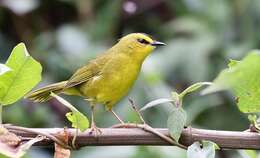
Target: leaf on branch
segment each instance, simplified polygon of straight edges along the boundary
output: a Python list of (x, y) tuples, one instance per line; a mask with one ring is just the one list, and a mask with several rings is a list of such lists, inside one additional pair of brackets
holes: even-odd
[(73, 112), (68, 112), (66, 115), (67, 119), (72, 123), (72, 127), (75, 128), (81, 129), (79, 130), (82, 132), (83, 132), (89, 127), (89, 123), (87, 118), (81, 113), (77, 111), (71, 111)]
[(139, 110), (142, 111), (143, 111), (149, 108), (162, 104), (167, 103), (171, 103), (176, 105), (176, 107), (177, 107), (181, 106), (183, 97), (187, 94), (192, 92), (198, 89), (204, 85), (211, 85), (211, 82), (199, 82), (197, 83), (196, 83), (192, 85), (186, 89), (180, 94), (179, 94), (176, 92), (172, 92), (172, 98), (170, 99), (166, 98), (162, 98), (154, 100), (148, 103), (143, 107)]
[(237, 102), (239, 109), (243, 112), (247, 113), (256, 112), (260, 112), (260, 77), (260, 51), (258, 50), (254, 50), (256, 51), (251, 51), (245, 58), (238, 62), (233, 60), (231, 62), (229, 65), (229, 68), (223, 70), (214, 81), (214, 84), (203, 91), (204, 94), (209, 93), (216, 92), (216, 91), (229, 89), (233, 91), (237, 98)]
[(74, 106), (64, 99), (60, 97), (53, 93), (50, 95), (57, 99), (60, 103), (70, 109), (73, 112), (70, 112), (66, 114), (67, 119), (72, 123), (72, 127), (80, 129), (81, 132), (84, 132), (89, 126), (89, 122), (87, 117), (77, 110)]
[(174, 108), (170, 113), (170, 114), (167, 121), (167, 126), (169, 130), (171, 136), (174, 140), (178, 142), (179, 138), (180, 138), (181, 134), (186, 122), (187, 116), (186, 112), (181, 108)]
[(174, 103), (177, 108), (182, 106), (182, 98), (180, 98), (180, 96), (177, 92), (173, 92), (171, 93), (172, 95), (172, 99)]
[(219, 149), (219, 147), (214, 142), (208, 141), (202, 141), (202, 143), (198, 142), (194, 142), (191, 146), (188, 147), (187, 154), (187, 158), (215, 158), (215, 149)]
[(189, 93), (193, 92), (197, 90), (203, 86), (206, 85), (212, 85), (212, 83), (210, 82), (199, 82), (197, 83), (196, 83), (192, 85), (187, 88), (181, 93), (179, 95), (180, 98), (183, 99), (183, 97)]
[[(11, 71), (7, 71), (6, 66), (4, 69), (2, 64), (1, 69), (2, 76), (1, 74), (0, 78), (0, 104), (4, 105), (8, 105), (13, 103), (15, 102), (22, 97), (34, 87), (41, 79), (41, 74), (42, 68), (40, 64), (30, 56), (24, 44), (20, 42), (12, 51), (12, 52), (5, 65), (11, 69)], [(4, 70), (5, 72), (6, 73), (2, 73)]]
[(21, 143), (21, 142), (20, 138), (13, 133), (8, 131), (8, 130), (3, 127), (0, 127), (0, 153), (8, 157), (12, 157), (19, 158), (23, 156), (33, 144), (44, 139), (44, 137), (40, 136), (39, 136), (24, 143)]
[(257, 115), (255, 115), (251, 114), (253, 115), (248, 115), (248, 119), (253, 127), (255, 128), (254, 131), (257, 131), (259, 134), (260, 130), (260, 121), (258, 117), (257, 119)]
[(172, 99), (177, 108), (182, 106), (183, 99), (185, 96), (186, 95), (197, 90), (203, 86), (204, 85), (210, 85), (213, 83), (209, 82), (200, 82), (196, 83), (192, 85), (187, 88), (182, 92), (179, 94), (176, 92), (172, 92)]
[[(55, 149), (54, 158), (68, 158), (70, 157), (70, 153), (71, 153), (69, 149), (66, 149), (56, 143), (55, 144)], [(60, 132), (57, 133), (59, 134), (55, 136), (57, 137), (61, 140), (67, 144), (68, 144), (69, 138), (69, 134), (65, 128), (64, 131)]]
[(248, 115), (248, 120), (253, 124), (257, 123), (257, 115), (255, 115), (251, 114), (253, 115)]
[(171, 103), (174, 101), (172, 99), (164, 98), (159, 98), (161, 99), (157, 99), (152, 101), (148, 103), (143, 107), (139, 110), (142, 111), (155, 106), (165, 103)]

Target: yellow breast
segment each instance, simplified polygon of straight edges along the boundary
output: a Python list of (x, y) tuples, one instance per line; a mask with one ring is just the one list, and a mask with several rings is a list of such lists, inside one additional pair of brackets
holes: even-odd
[(133, 84), (137, 77), (140, 71), (141, 65), (141, 64), (137, 63), (130, 58), (126, 55), (118, 55), (109, 61), (104, 68), (101, 73), (97, 76), (93, 77), (90, 81), (83, 84), (79, 88), (81, 93), (88, 98), (93, 100), (98, 103), (104, 104), (108, 109), (111, 109), (115, 103), (119, 101), (122, 97), (126, 95), (130, 88)]

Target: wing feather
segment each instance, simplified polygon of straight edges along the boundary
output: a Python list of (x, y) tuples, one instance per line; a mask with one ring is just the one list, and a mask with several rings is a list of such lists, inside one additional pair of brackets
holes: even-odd
[(88, 81), (95, 76), (100, 75), (101, 72), (104, 66), (107, 62), (109, 58), (107, 58), (108, 53), (106, 53), (91, 61), (86, 65), (78, 69), (72, 76), (68, 81), (66, 85), (65, 84), (65, 89), (68, 88), (73, 87), (77, 85), (81, 84)]

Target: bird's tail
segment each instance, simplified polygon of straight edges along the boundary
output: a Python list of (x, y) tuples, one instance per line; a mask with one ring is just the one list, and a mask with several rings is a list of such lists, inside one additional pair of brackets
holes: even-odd
[(29, 98), (28, 99), (33, 101), (34, 102), (43, 102), (47, 101), (52, 98), (51, 93), (55, 93), (56, 94), (60, 93), (64, 90), (65, 84), (66, 86), (67, 81), (63, 81), (61, 82), (55, 83), (44, 87), (36, 90), (26, 95), (25, 98)]

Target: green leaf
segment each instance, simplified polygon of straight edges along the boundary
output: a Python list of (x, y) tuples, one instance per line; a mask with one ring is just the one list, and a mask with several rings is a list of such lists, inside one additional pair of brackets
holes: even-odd
[(4, 64), (0, 64), (0, 76), (9, 71), (11, 71), (11, 69), (7, 66)]
[(239, 62), (234, 63), (234, 62), (229, 65), (232, 65), (228, 68), (223, 70), (214, 81), (214, 84), (203, 91), (204, 94), (207, 93), (217, 92), (215, 91), (230, 89), (236, 95), (237, 99), (237, 104), (240, 110), (245, 113), (256, 112), (260, 112), (260, 77), (260, 51), (256, 50), (251, 52), (244, 58), (244, 59)]
[(66, 115), (67, 119), (72, 123), (72, 127), (80, 129), (81, 132), (84, 132), (89, 126), (89, 122), (87, 117), (77, 110), (74, 106), (64, 99), (53, 93), (51, 93), (51, 96), (55, 98), (61, 103), (72, 111), (73, 112), (68, 112)]
[(181, 107), (182, 105), (182, 98), (180, 98), (179, 94), (176, 92), (172, 92), (172, 99), (176, 107)]
[(257, 152), (254, 150), (238, 150), (238, 152), (242, 158), (258, 158)]
[(256, 124), (257, 116), (258, 115), (248, 115), (248, 118), (250, 122), (254, 124), (255, 122)]
[(73, 112), (68, 112), (66, 115), (67, 119), (72, 123), (72, 127), (80, 129), (81, 132), (83, 132), (89, 127), (89, 123), (87, 117), (85, 116), (81, 113), (77, 111), (71, 111)]
[(202, 141), (202, 144), (198, 143), (200, 142), (195, 142), (190, 146), (188, 147), (187, 154), (187, 158), (214, 158), (215, 156), (215, 146), (216, 146), (214, 142), (206, 141)]
[(204, 85), (212, 85), (212, 83), (210, 82), (199, 82), (197, 83), (196, 83), (192, 85), (187, 88), (181, 93), (180, 94), (179, 96), (182, 100), (183, 97), (189, 93), (193, 92), (197, 90), (203, 86)]
[(186, 112), (181, 108), (174, 108), (170, 113), (170, 114), (167, 121), (167, 126), (169, 130), (171, 137), (175, 139), (174, 140), (178, 142), (179, 139), (181, 135), (181, 133), (183, 129), (186, 122), (187, 116)]
[(257, 115), (255, 115), (251, 114), (253, 115), (248, 115), (248, 118), (250, 122), (255, 128), (259, 133), (260, 131), (260, 121), (258, 117), (257, 119)]
[(139, 110), (142, 111), (155, 106), (165, 103), (171, 103), (174, 101), (172, 99), (164, 98), (159, 98), (161, 99), (157, 99), (152, 101), (148, 103), (143, 107)]
[(0, 104), (5, 105), (11, 104), (15, 102), (22, 97), (34, 87), (41, 79), (41, 74), (42, 68), (40, 64), (30, 56), (24, 44), (20, 43), (13, 49), (11, 54), (6, 63), (6, 66), (10, 68), (12, 70), (7, 72), (6, 72), (0, 76)]
[(240, 61), (235, 60), (231, 59), (229, 61), (228, 67), (231, 68), (240, 62)]

